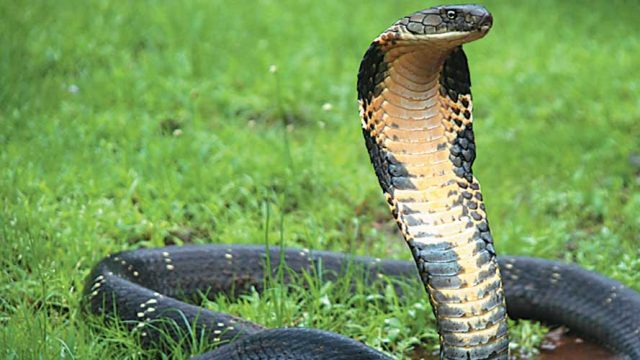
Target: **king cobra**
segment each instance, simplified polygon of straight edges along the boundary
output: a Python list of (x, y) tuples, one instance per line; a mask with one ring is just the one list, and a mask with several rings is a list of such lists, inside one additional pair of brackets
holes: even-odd
[(314, 329), (294, 328), (270, 329), (228, 314), (211, 311), (185, 302), (199, 300), (204, 293), (211, 299), (222, 293), (235, 296), (253, 289), (263, 290), (263, 280), (284, 262), (291, 272), (324, 272), (324, 278), (331, 280), (344, 275), (347, 264), (358, 264), (374, 279), (379, 275), (412, 279), (416, 277), (416, 269), (429, 297), (437, 323), (442, 359), (508, 359), (507, 313), (513, 319), (536, 319), (547, 323), (565, 325), (580, 335), (603, 344), (625, 358), (640, 359), (640, 294), (617, 282), (569, 264), (526, 257), (497, 257), (478, 180), (473, 176), (472, 167), (476, 154), (474, 139), (470, 74), (462, 44), (484, 37), (492, 26), (492, 15), (480, 5), (436, 7), (414, 13), (397, 21), (373, 41), (361, 62), (357, 88), (363, 133), (372, 164), (392, 213), (412, 253), (415, 263), (295, 249), (266, 249), (262, 246), (212, 245), (173, 247), (127, 251), (107, 257), (94, 268), (87, 280), (84, 297), (90, 313), (105, 315), (105, 319), (120, 319), (140, 338), (144, 346), (158, 346), (165, 335), (179, 340), (187, 334), (195, 334), (221, 346), (200, 356), (209, 359), (389, 359), (388, 355), (341, 335)]

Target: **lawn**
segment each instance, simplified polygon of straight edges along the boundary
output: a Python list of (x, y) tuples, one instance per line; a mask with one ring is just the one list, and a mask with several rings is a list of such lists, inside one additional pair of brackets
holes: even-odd
[[(130, 249), (189, 243), (270, 243), (404, 259), (410, 256), (393, 225), (364, 148), (357, 111), (355, 81), (360, 58), (371, 40), (397, 18), (436, 3), (412, 0), (387, 2), (282, 0), (230, 1), (69, 1), (0, 1), (0, 346), (0, 357), (11, 359), (76, 359), (145, 358), (126, 332), (101, 328), (87, 321), (78, 308), (84, 278), (97, 261), (110, 253)], [(638, 3), (626, 1), (485, 1), (496, 22), (488, 37), (466, 47), (472, 73), (478, 154), (474, 170), (483, 188), (498, 254), (529, 255), (575, 262), (640, 290), (640, 37), (637, 26)], [(418, 344), (431, 348), (437, 345), (428, 303), (420, 288), (399, 300), (391, 290), (379, 296), (361, 288), (352, 299), (330, 283), (310, 293), (274, 289), (232, 302), (222, 298), (207, 306), (241, 315), (269, 326), (311, 326), (339, 332), (401, 357)], [(516, 337), (535, 330), (526, 325), (513, 330)], [(280, 312), (269, 304), (281, 299)]]

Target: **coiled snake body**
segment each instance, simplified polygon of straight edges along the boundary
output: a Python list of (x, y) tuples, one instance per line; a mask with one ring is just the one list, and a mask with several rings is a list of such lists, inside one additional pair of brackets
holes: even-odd
[[(530, 318), (567, 326), (581, 335), (599, 341), (623, 356), (640, 360), (640, 295), (622, 284), (572, 265), (532, 258), (496, 256), (479, 184), (472, 172), (475, 150), (469, 71), (462, 44), (484, 37), (492, 25), (492, 17), (484, 7), (467, 5), (431, 8), (400, 19), (374, 40), (363, 58), (358, 76), (358, 94), (364, 138), (377, 176), (392, 213), (413, 254), (415, 264), (359, 258), (352, 260), (371, 273), (410, 278), (418, 274), (428, 293), (437, 322), (441, 345), (441, 357), (448, 359), (504, 359), (508, 358), (507, 312), (511, 318)], [(263, 247), (208, 245), (130, 251), (110, 256), (98, 264), (87, 279), (85, 298), (92, 313), (116, 316), (128, 322), (147, 345), (157, 341), (161, 330), (177, 333), (174, 326), (194, 329), (212, 341), (225, 344), (202, 358), (275, 359), (382, 359), (387, 356), (358, 342), (339, 335), (318, 330), (294, 328), (269, 330), (231, 315), (209, 311), (182, 301), (198, 299), (198, 294), (239, 293), (251, 287), (262, 289), (266, 257), (275, 269), (280, 261), (280, 248), (267, 253)], [(287, 266), (294, 271), (321, 271), (315, 267), (320, 259), (328, 277), (339, 276), (349, 257), (335, 253), (284, 249), (282, 253)], [(157, 319), (173, 320), (174, 325), (164, 327)]]

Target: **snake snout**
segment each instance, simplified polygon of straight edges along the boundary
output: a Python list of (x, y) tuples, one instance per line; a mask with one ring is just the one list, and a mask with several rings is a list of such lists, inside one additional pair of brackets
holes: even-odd
[(469, 5), (468, 7), (467, 16), (468, 22), (472, 23), (471, 27), (473, 27), (478, 31), (485, 33), (492, 27), (493, 21), (493, 17), (491, 13), (484, 7), (480, 5)]
[(478, 26), (479, 30), (483, 32), (487, 32), (492, 26), (493, 22), (493, 18), (491, 14), (492, 13), (486, 12), (482, 17), (480, 21)]

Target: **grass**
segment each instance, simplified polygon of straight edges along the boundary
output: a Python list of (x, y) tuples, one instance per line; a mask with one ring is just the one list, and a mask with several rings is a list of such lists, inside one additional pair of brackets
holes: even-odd
[[(219, 1), (55, 2), (35, 1), (0, 2), (0, 315), (0, 356), (8, 359), (95, 358), (144, 357), (127, 332), (91, 326), (78, 311), (83, 279), (98, 260), (113, 251), (178, 243), (262, 243), (265, 231), (276, 244), (281, 236), (286, 245), (398, 258), (409, 255), (394, 229), (363, 146), (355, 103), (355, 76), (360, 58), (372, 38), (398, 17), (434, 3), (414, 1), (363, 4), (358, 1), (281, 1), (229, 2)], [(485, 1), (496, 21), (490, 36), (467, 47), (474, 84), (478, 154), (475, 171), (483, 187), (498, 253), (529, 255), (573, 261), (640, 289), (640, 142), (640, 80), (637, 76), (640, 41), (635, 18), (640, 6), (626, 1), (566, 2), (542, 1), (502, 2)], [(329, 284), (309, 292), (284, 293), (277, 288), (230, 303), (223, 298), (209, 306), (243, 315), (270, 326), (305, 325), (337, 331), (400, 356), (417, 343), (436, 346), (427, 303), (419, 292), (402, 301), (387, 292), (377, 297), (364, 289), (351, 298), (334, 293), (339, 284)], [(538, 331), (527, 326), (514, 329), (514, 337)], [(266, 205), (276, 220), (264, 229)], [(275, 317), (274, 296), (283, 300)]]

